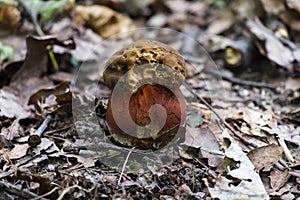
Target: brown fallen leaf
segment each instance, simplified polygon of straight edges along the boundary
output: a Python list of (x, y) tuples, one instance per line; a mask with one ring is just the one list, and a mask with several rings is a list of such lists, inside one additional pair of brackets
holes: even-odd
[[(64, 81), (59, 84), (53, 87), (45, 89), (42, 89), (33, 94), (30, 98), (28, 102), (29, 105), (33, 104), (35, 106), (36, 112), (38, 112), (40, 114), (45, 114), (45, 112), (50, 113), (57, 109), (55, 107), (59, 106), (56, 99), (58, 95), (64, 94), (68, 92), (69, 87), (69, 83), (68, 81)], [(53, 108), (47, 111), (47, 108), (50, 108), (48, 107)]]
[(18, 85), (22, 84), (23, 82), (21, 81), (35, 77), (39, 77), (43, 76), (47, 72), (48, 52), (48, 46), (58, 45), (67, 48), (73, 49), (75, 48), (75, 44), (72, 38), (62, 41), (61, 41), (54, 36), (45, 36), (41, 37), (35, 36), (27, 36), (26, 41), (27, 51), (25, 60), (20, 70), (13, 76), (12, 81), (12, 82), (17, 84)]
[(104, 38), (112, 37), (119, 38), (128, 36), (128, 33), (124, 35), (125, 34), (115, 35), (123, 32), (127, 32), (135, 27), (132, 21), (129, 17), (120, 14), (107, 7), (98, 5), (94, 5), (92, 6), (76, 6), (74, 10), (74, 14), (73, 21), (78, 25), (82, 25), (90, 28), (100, 35)]
[(279, 169), (274, 168), (270, 173), (270, 184), (272, 189), (277, 190), (281, 188), (281, 187), (285, 185), (288, 180), (290, 176), (289, 171), (290, 170), (286, 169), (283, 171), (277, 170)]
[(207, 187), (212, 198), (215, 198), (223, 200), (232, 199), (258, 199), (260, 200), (269, 199), (269, 197), (265, 190), (264, 186), (258, 173), (254, 170), (254, 166), (246, 155), (241, 148), (241, 147), (236, 144), (234, 139), (230, 135), (226, 129), (225, 129), (222, 134), (225, 140), (226, 140), (230, 143), (224, 147), (226, 148), (225, 153), (226, 158), (231, 159), (239, 163), (233, 168), (227, 167), (227, 171), (228, 175), (227, 177), (220, 175), (214, 182), (213, 186), (209, 184), (207, 179), (204, 179), (204, 182)]
[(232, 25), (234, 21), (233, 20), (233, 13), (228, 10), (229, 11), (224, 11), (220, 13), (217, 14), (219, 14), (218, 18), (211, 23), (209, 25), (206, 31), (208, 34), (212, 34), (216, 35), (220, 34), (229, 29)]
[(283, 152), (283, 148), (275, 144), (270, 144), (270, 145), (259, 147), (249, 152), (248, 155), (249, 158), (254, 165), (257, 171), (259, 171), (263, 169), (263, 171), (268, 171), (272, 168), (273, 164), (277, 162), (280, 159)]

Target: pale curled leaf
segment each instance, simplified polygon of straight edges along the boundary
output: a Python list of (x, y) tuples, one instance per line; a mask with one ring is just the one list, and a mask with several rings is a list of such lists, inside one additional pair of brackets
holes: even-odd
[(233, 184), (232, 180), (227, 179), (226, 177), (220, 176), (216, 181), (214, 187), (210, 187), (207, 181), (205, 181), (212, 198), (217, 198), (221, 200), (236, 199), (253, 199), (258, 200), (265, 199), (269, 199), (269, 197), (265, 190), (264, 186), (262, 182), (258, 173), (254, 170), (254, 166), (248, 158), (240, 147), (236, 144), (234, 140), (229, 134), (227, 130), (225, 129), (222, 134), (224, 138), (228, 139), (230, 141), (230, 145), (228, 147), (225, 151), (225, 156), (229, 158), (239, 162), (239, 164), (236, 168), (232, 170), (228, 169), (228, 174), (232, 177), (240, 180), (239, 184)]

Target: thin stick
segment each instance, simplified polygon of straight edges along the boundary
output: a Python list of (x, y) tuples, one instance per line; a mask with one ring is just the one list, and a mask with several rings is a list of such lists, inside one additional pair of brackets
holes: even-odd
[(30, 200), (38, 200), (42, 199), (42, 198), (47, 196), (51, 194), (57, 190), (58, 188), (59, 187), (54, 187), (52, 190), (40, 196), (36, 197)]
[(60, 196), (56, 199), (58, 200), (62, 200), (67, 193), (71, 190), (75, 188), (79, 188), (77, 187), (79, 186), (75, 185), (64, 189)]
[(278, 142), (283, 149), (284, 152), (286, 157), (289, 162), (295, 162), (295, 160), (292, 155), (285, 142), (283, 138), (278, 134), (276, 134), (276, 138), (278, 141)]
[(44, 120), (42, 124), (39, 127), (33, 134), (29, 136), (28, 141), (29, 146), (34, 147), (35, 147), (41, 143), (41, 137), (43, 133), (48, 126), (52, 119), (52, 116), (50, 115), (48, 115)]
[(207, 101), (202, 97), (195, 93), (191, 87), (189, 86), (187, 82), (184, 82), (183, 84), (190, 93), (192, 94), (205, 105), (208, 109), (212, 111), (216, 116), (224, 125), (227, 129), (228, 129), (238, 138), (244, 143), (252, 146), (253, 147), (257, 147), (257, 145), (245, 139), (236, 131), (221, 117)]
[(120, 185), (123, 174), (125, 170), (125, 168), (127, 164), (129, 157), (134, 150), (135, 148), (134, 146), (128, 153), (128, 154), (124, 162), (120, 176), (118, 181), (118, 185)]

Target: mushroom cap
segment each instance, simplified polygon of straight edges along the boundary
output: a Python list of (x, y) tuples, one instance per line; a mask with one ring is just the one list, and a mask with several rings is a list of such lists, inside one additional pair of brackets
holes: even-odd
[[(103, 74), (104, 83), (112, 90), (119, 79), (126, 74), (126, 79), (130, 82), (135, 82), (140, 81), (136, 79), (142, 78), (144, 82), (151, 84), (159, 84), (163, 85), (168, 84), (175, 88), (179, 88), (186, 75), (185, 62), (181, 55), (177, 51), (171, 47), (163, 43), (156, 41), (143, 39), (134, 42), (128, 46), (116, 52), (109, 60), (106, 65), (105, 70)], [(141, 68), (135, 68), (138, 66), (145, 66)], [(134, 73), (128, 73), (133, 70), (135, 70)]]

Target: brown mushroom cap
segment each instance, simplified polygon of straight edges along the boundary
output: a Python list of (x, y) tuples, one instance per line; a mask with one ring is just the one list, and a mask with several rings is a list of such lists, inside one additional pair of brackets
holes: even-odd
[[(104, 81), (107, 86), (111, 89), (113, 89), (115, 85), (121, 77), (129, 71), (137, 66), (148, 65), (147, 69), (147, 73), (145, 73), (145, 68), (143, 68), (143, 71), (137, 71), (133, 73), (136, 73), (144, 79), (149, 79), (149, 83), (154, 80), (153, 84), (157, 84), (155, 77), (160, 77), (158, 81), (163, 81), (177, 89), (181, 85), (186, 74), (184, 58), (179, 54), (176, 50), (169, 46), (163, 43), (155, 41), (149, 40), (143, 40), (139, 40), (122, 49), (114, 54), (109, 60), (106, 65), (106, 68), (103, 74)], [(167, 71), (163, 74), (156, 74), (158, 68), (163, 70), (159, 71)], [(129, 81), (135, 78), (129, 74), (128, 77)], [(155, 73), (154, 76), (151, 74)], [(152, 67), (154, 69), (151, 71)]]

